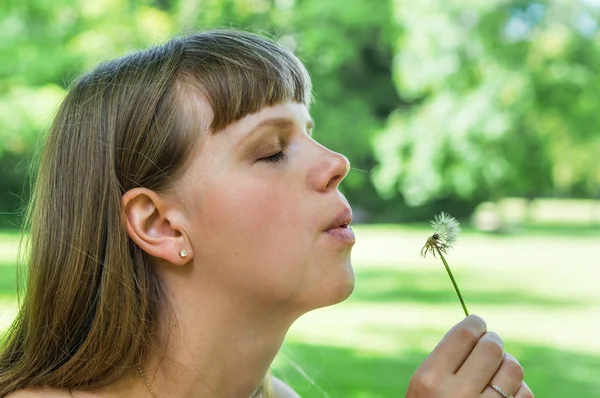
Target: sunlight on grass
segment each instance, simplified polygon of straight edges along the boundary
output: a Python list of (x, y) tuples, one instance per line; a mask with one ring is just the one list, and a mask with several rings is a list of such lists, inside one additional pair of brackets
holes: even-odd
[(0, 332), (6, 330), (10, 325), (13, 321), (17, 313), (17, 301), (15, 296), (11, 298), (0, 298)]
[[(288, 375), (294, 386), (308, 396), (327, 396), (314, 389), (319, 385), (332, 397), (390, 397), (403, 392), (412, 373), (450, 327), (462, 319), (462, 310), (440, 260), (419, 258), (419, 251), (430, 233), (430, 229), (408, 228), (391, 226), (379, 227), (364, 226), (355, 228), (357, 243), (352, 254), (357, 276), (356, 291), (346, 303), (312, 312), (299, 319), (290, 330), (282, 356), (274, 369)], [(518, 356), (526, 369), (526, 379), (539, 397), (588, 396), (600, 390), (600, 340), (596, 337), (600, 326), (600, 272), (596, 255), (600, 234), (583, 237), (534, 235), (520, 236), (500, 236), (466, 233), (448, 258), (470, 311), (485, 318), (490, 329), (499, 333), (505, 341), (506, 350)], [(298, 366), (306, 372), (317, 375), (313, 384), (297, 370)], [(326, 358), (327, 352), (340, 358), (337, 364)], [(559, 389), (549, 387), (548, 379), (563, 386)], [(296, 353), (293, 367), (289, 362), (290, 351)], [(312, 347), (321, 347), (319, 356)], [(371, 374), (369, 367), (381, 370)]]
[(0, 267), (6, 262), (10, 262), (12, 264), (17, 255), (18, 245), (19, 240), (20, 236), (18, 233), (10, 231), (0, 231)]

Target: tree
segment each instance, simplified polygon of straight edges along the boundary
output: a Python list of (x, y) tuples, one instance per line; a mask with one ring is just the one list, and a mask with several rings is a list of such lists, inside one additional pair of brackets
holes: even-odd
[(146, 6), (142, 2), (136, 7), (130, 8), (126, 0), (118, 0), (110, 2), (80, 2), (69, 0), (46, 1), (42, 0), (8, 0), (0, 3), (0, 110), (0, 118), (3, 127), (0, 131), (0, 168), (2, 175), (0, 182), (0, 227), (16, 227), (20, 225), (22, 211), (30, 193), (27, 179), (33, 157), (70, 82), (77, 76), (101, 60), (118, 55), (134, 48), (165, 39), (174, 32), (174, 24), (172, 18), (162, 10)]
[(599, 121), (597, 88), (599, 61), (597, 21), (598, 9), (590, 4), (562, 0), (540, 2), (526, 1), (484, 0), (457, 1), (428, 0), (417, 2), (397, 2), (398, 18), (404, 29), (397, 45), (394, 74), (400, 96), (413, 102), (411, 106), (397, 109), (389, 119), (386, 130), (377, 138), (376, 156), (381, 164), (373, 175), (379, 192), (389, 197), (403, 196), (409, 205), (419, 206), (446, 198), (470, 201), (473, 207), (480, 201), (511, 195), (531, 197), (556, 194), (590, 195), (600, 184), (598, 177), (599, 163), (591, 148), (598, 148), (600, 135), (596, 131)]

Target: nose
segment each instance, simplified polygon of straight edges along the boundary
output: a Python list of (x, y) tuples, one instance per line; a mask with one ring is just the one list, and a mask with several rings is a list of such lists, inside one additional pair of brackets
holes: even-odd
[(325, 152), (321, 152), (316, 161), (309, 174), (309, 182), (316, 191), (325, 192), (333, 189), (337, 189), (341, 181), (345, 178), (349, 171), (350, 167), (350, 161), (343, 155), (323, 147)]

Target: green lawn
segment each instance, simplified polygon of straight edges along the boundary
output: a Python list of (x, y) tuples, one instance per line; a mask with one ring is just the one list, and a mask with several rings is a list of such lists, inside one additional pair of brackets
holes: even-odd
[[(442, 263), (432, 258), (422, 259), (418, 254), (430, 230), (412, 227), (356, 227), (357, 242), (353, 254), (357, 278), (356, 292), (346, 303), (307, 314), (294, 325), (274, 369), (304, 397), (403, 397), (410, 376), (447, 330), (464, 316)], [(484, 317), (490, 328), (504, 337), (506, 349), (518, 357), (525, 369), (525, 379), (539, 398), (600, 397), (600, 259), (600, 230), (558, 228), (528, 230), (519, 235), (503, 236), (466, 232), (447, 257), (470, 311)]]
[[(275, 373), (286, 380), (304, 397), (358, 398), (403, 396), (410, 376), (446, 331), (464, 316), (443, 266), (437, 259), (419, 257), (418, 253), (430, 231), (422, 228), (389, 226), (370, 227), (359, 226), (354, 228), (358, 239), (352, 256), (357, 276), (357, 287), (352, 297), (345, 303), (306, 314), (291, 329), (283, 349), (274, 366)], [(600, 397), (600, 261), (597, 256), (600, 248), (600, 231), (591, 229), (579, 234), (576, 230), (542, 230), (511, 236), (488, 235), (467, 231), (459, 241), (459, 245), (449, 253), (448, 259), (470, 311), (486, 318), (489, 328), (504, 337), (506, 349), (518, 357), (525, 368), (525, 379), (539, 398)], [(6, 327), (15, 314), (14, 275), (15, 235), (0, 233), (0, 329)]]

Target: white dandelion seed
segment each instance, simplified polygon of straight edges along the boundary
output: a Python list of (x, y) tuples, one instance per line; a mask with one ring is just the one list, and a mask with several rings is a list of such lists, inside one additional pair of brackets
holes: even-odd
[(459, 222), (455, 218), (444, 212), (439, 213), (441, 214), (435, 216), (433, 220), (431, 220), (431, 226), (435, 229), (439, 239), (442, 247), (445, 249), (451, 248), (456, 242), (461, 229)]

